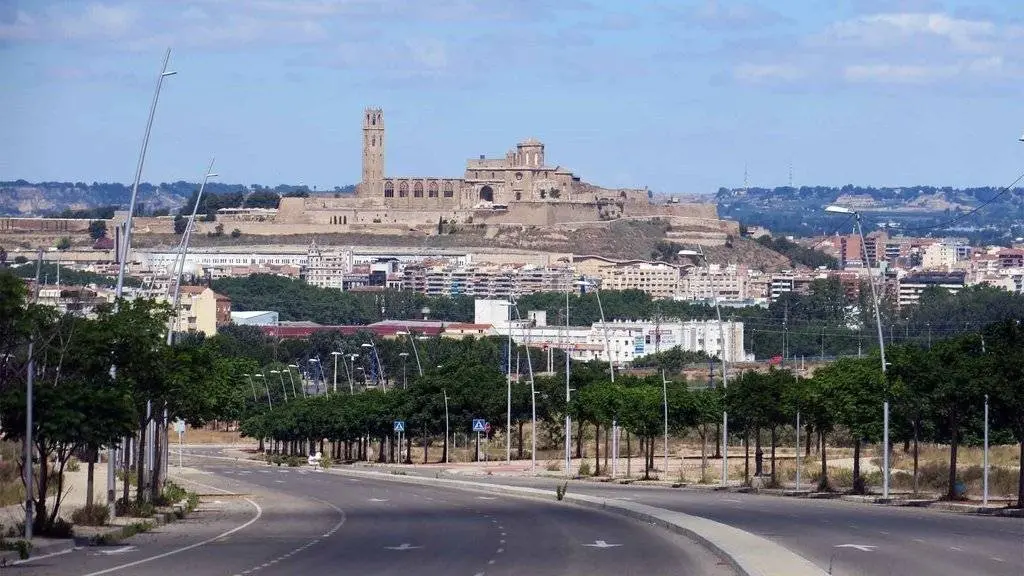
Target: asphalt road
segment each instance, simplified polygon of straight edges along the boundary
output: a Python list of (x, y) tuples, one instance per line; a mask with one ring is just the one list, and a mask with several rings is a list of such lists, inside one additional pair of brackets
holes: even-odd
[(406, 576), (411, 574), (520, 575), (645, 575), (672, 574), (724, 576), (734, 573), (728, 565), (699, 545), (677, 535), (618, 516), (564, 504), (483, 495), (456, 490), (350, 478), (298, 468), (274, 467), (186, 457), (186, 465), (198, 469), (185, 478), (202, 484), (190, 486), (208, 494), (195, 517), (111, 546), (82, 548), (63, 555), (39, 559), (0, 571), (5, 575), (99, 576), (103, 574), (127, 574), (143, 576), (280, 575), (334, 573)]
[[(638, 486), (571, 481), (569, 492), (627, 500), (707, 518), (766, 537), (803, 556), (836, 576), (915, 576), (919, 575), (952, 576), (975, 575), (1024, 576), (1024, 518), (985, 517), (914, 508), (897, 508), (835, 500), (812, 500), (694, 489)], [(554, 478), (528, 478), (513, 476), (448, 476), (463, 480), (552, 489), (564, 480)], [(437, 470), (404, 468), (412, 473), (434, 476)]]

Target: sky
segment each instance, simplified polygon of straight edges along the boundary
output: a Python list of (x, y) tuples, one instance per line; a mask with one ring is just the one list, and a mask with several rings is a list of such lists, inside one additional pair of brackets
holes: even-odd
[(387, 129), (386, 174), (396, 176), (461, 176), (467, 157), (500, 157), (517, 142), (533, 136), (545, 142), (547, 159), (598, 185), (644, 187), (666, 194), (712, 193), (722, 186), (765, 186), (800, 185), (1006, 185), (1024, 168), (1024, 1), (994, 0), (139, 0), (120, 2), (62, 0), (0, 0), (0, 179), (131, 182), (163, 55), (171, 47), (170, 69), (159, 98), (143, 181), (199, 180), (212, 156), (222, 182), (271, 185), (286, 183), (331, 188), (359, 181), (362, 109), (382, 106)]

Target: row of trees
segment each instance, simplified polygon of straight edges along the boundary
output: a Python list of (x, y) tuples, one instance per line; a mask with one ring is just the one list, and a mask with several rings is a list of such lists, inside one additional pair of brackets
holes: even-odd
[[(732, 377), (726, 389), (719, 382), (689, 382), (675, 374), (663, 389), (660, 375), (625, 374), (611, 382), (606, 365), (597, 362), (573, 365), (569, 384), (575, 391), (567, 406), (564, 395), (565, 383), (561, 375), (536, 376), (539, 448), (558, 448), (565, 440), (561, 428), (566, 412), (573, 417), (575, 454), (584, 457), (584, 438), (593, 438), (594, 473), (600, 473), (602, 444), (607, 451), (608, 431), (615, 421), (637, 440), (645, 460), (645, 476), (653, 468), (656, 440), (664, 432), (663, 411), (666, 397), (669, 432), (674, 435), (693, 434), (707, 442), (725, 410), (728, 414), (730, 435), (746, 446), (744, 477), (750, 479), (750, 443), (760, 455), (762, 437), (767, 436), (770, 449), (770, 471), (763, 470), (758, 457), (752, 474), (776, 478), (775, 451), (782, 432), (806, 435), (806, 450), (816, 443), (823, 452), (819, 487), (830, 490), (826, 446), (848, 438), (854, 452), (854, 491), (867, 490), (861, 467), (865, 446), (878, 444), (882, 436), (882, 400), (891, 400), (891, 440), (914, 454), (913, 478), (917, 478), (917, 448), (920, 441), (950, 444), (948, 497), (955, 497), (958, 445), (980, 445), (983, 407), (987, 398), (991, 411), (991, 435), (996, 443), (1018, 442), (1024, 455), (1024, 331), (1016, 318), (987, 326), (983, 331), (935, 342), (930, 350), (911, 343), (890, 347), (888, 377), (883, 377), (878, 356), (841, 359), (817, 370), (811, 378), (797, 378), (790, 370), (746, 371)], [(392, 372), (387, 392), (377, 389), (351, 395), (345, 382), (349, 365), (343, 368), (338, 394), (289, 400), (265, 383), (275, 407), (268, 410), (261, 390), (253, 389), (252, 415), (242, 423), (245, 434), (275, 441), (275, 449), (300, 452), (322, 440), (332, 441), (334, 458), (368, 458), (368, 441), (380, 442), (377, 459), (395, 459), (385, 452), (394, 419), (406, 421), (407, 436), (417, 439), (426, 459), (429, 445), (440, 443), (445, 446), (443, 400), (448, 394), (450, 429), (468, 432), (472, 418), (487, 418), (495, 432), (511, 435), (518, 458), (528, 452), (522, 430), (531, 417), (528, 365), (512, 371), (520, 375), (512, 390), (512, 430), (505, 430), (506, 380), (502, 338), (457, 341), (442, 339), (422, 341), (417, 353), (430, 362), (422, 375), (395, 376), (403, 341), (395, 341), (381, 355)], [(358, 350), (360, 338), (310, 343), (313, 348), (326, 344), (337, 349)], [(521, 348), (512, 352), (521, 359), (530, 357), (536, 370), (541, 359)], [(1019, 479), (1019, 496), (1024, 496), (1024, 473)], [(794, 429), (797, 412), (801, 413), (801, 430)], [(330, 380), (332, 373), (321, 373), (312, 377)], [(357, 392), (366, 380), (356, 380)], [(662, 355), (667, 362), (674, 351)]]
[[(0, 271), (0, 416), (4, 440), (25, 441), (27, 380), (30, 369), (34, 378), (32, 442), (38, 469), (34, 490), (35, 528), (37, 534), (47, 534), (58, 522), (63, 492), (63, 473), (72, 455), (89, 462), (87, 498), (92, 505), (93, 459), (102, 448), (124, 444), (123, 438), (135, 438), (136, 462), (141, 461), (146, 447), (142, 432), (167, 409), (171, 418), (182, 418), (196, 426), (214, 418), (243, 415), (231, 406), (241, 397), (236, 375), (246, 369), (246, 362), (220, 356), (210, 347), (188, 345), (167, 346), (165, 341), (170, 308), (149, 300), (119, 301), (113, 306), (100, 307), (94, 319), (59, 313), (54, 309), (32, 303), (23, 280), (6, 271)], [(148, 479), (142, 466), (137, 466), (135, 501), (159, 498), (162, 486), (160, 478)], [(127, 483), (122, 485), (121, 507), (132, 503)], [(57, 489), (52, 495), (45, 487), (55, 484)], [(155, 462), (153, 468), (159, 471), (162, 463)]]

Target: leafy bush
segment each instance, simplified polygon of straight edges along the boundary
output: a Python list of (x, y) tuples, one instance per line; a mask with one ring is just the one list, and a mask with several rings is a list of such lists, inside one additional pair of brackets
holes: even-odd
[(65, 467), (65, 471), (70, 472), (76, 472), (80, 470), (80, 462), (76, 458), (72, 457), (67, 462)]
[(37, 526), (35, 528), (35, 535), (62, 539), (73, 538), (73, 525), (63, 518), (59, 517), (52, 524)]
[(75, 525), (90, 526), (102, 526), (106, 525), (109, 519), (109, 509), (105, 504), (94, 504), (81, 507), (73, 512), (71, 517), (72, 521)]
[(580, 476), (588, 476), (592, 475), (591, 467), (588, 460), (583, 460), (580, 464), (578, 474)]
[(122, 498), (116, 502), (116, 512), (118, 516), (126, 516), (144, 518), (151, 517), (155, 511), (155, 507), (152, 503), (144, 501), (128, 500), (127, 502)]
[(564, 482), (561, 484), (556, 486), (556, 498), (558, 501), (562, 501), (567, 491), (568, 482)]

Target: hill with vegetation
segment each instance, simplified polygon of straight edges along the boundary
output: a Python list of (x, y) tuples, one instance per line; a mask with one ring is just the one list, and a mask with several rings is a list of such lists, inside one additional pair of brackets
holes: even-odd
[(807, 237), (850, 231), (853, 224), (839, 215), (825, 213), (824, 208), (832, 203), (856, 209), (863, 215), (866, 231), (881, 228), (889, 229), (891, 233), (914, 236), (960, 236), (981, 243), (1009, 243), (1015, 238), (1024, 236), (1024, 188), (1005, 188), (991, 187), (959, 188), (922, 186), (877, 188), (848, 185), (841, 187), (816, 186), (736, 189), (721, 188), (715, 196), (720, 217), (739, 221), (748, 226), (762, 226), (770, 229), (774, 234)]

